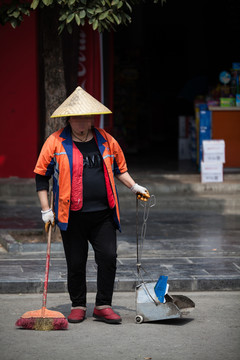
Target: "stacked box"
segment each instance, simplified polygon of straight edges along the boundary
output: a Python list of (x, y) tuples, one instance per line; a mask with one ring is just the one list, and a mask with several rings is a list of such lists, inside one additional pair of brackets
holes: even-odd
[(201, 181), (202, 183), (215, 182), (222, 182), (223, 180), (223, 163), (219, 162), (203, 162), (202, 160), (201, 165)]
[(218, 162), (225, 163), (225, 141), (223, 140), (214, 140), (206, 141), (207, 140), (203, 141), (203, 161), (206, 162)]
[(220, 99), (220, 106), (223, 107), (231, 107), (236, 105), (236, 99), (231, 97), (228, 98), (222, 97)]
[(202, 145), (203, 149), (203, 160), (201, 163), (201, 183), (212, 182), (223, 182), (223, 163), (225, 163), (225, 144), (224, 140), (204, 140)]

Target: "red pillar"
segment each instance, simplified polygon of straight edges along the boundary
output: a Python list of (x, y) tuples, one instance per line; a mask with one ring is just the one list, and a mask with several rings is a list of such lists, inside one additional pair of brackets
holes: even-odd
[(0, 44), (1, 48), (0, 65), (1, 72), (0, 93), (0, 132), (1, 136), (0, 145), (0, 178), (14, 176), (25, 178), (29, 178), (34, 176), (33, 171), (37, 156), (38, 124), (38, 102), (37, 59), (37, 22), (35, 11), (30, 17), (25, 17), (23, 22), (18, 28), (14, 29), (9, 25), (2, 26), (0, 30)]

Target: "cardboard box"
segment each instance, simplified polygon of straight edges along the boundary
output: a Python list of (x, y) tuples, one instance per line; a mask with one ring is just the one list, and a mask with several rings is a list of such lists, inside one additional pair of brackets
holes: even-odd
[(201, 162), (201, 181), (202, 183), (215, 182), (223, 182), (223, 163), (219, 162)]
[(231, 107), (236, 105), (236, 99), (234, 98), (220, 98), (220, 106), (223, 107)]
[(225, 163), (225, 141), (223, 140), (203, 140), (203, 161), (206, 162), (214, 162), (216, 161), (220, 162)]

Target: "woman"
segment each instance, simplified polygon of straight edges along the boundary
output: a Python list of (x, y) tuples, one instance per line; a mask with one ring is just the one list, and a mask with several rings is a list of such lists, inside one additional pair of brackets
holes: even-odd
[(36, 175), (36, 184), (42, 210), (42, 218), (45, 223), (54, 222), (54, 214), (48, 203), (48, 181), (53, 175), (54, 210), (57, 224), (60, 229), (66, 258), (68, 273), (68, 289), (72, 305), (71, 313), (68, 317), (69, 322), (76, 323), (84, 320), (86, 313), (86, 268), (89, 240), (94, 250), (97, 267), (97, 289), (96, 302), (93, 315), (96, 319), (109, 323), (120, 323), (122, 318), (111, 309), (113, 289), (116, 271), (116, 229), (120, 229), (120, 219), (117, 192), (114, 181), (114, 176), (135, 193), (141, 196), (142, 200), (146, 200), (150, 197), (147, 189), (136, 184), (128, 172), (123, 152), (115, 139), (103, 129), (97, 129), (92, 126), (95, 114), (112, 113), (107, 108), (78, 86), (76, 89), (53, 114), (52, 117), (66, 116), (69, 120), (66, 127), (50, 135), (43, 146), (34, 171)]

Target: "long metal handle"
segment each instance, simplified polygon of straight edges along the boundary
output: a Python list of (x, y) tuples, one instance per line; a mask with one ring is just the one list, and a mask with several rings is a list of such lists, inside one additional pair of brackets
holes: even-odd
[[(139, 210), (138, 203), (139, 201), (137, 197), (136, 198), (136, 242), (137, 262), (136, 267), (137, 265), (137, 272), (138, 274), (139, 275), (140, 270), (140, 265), (141, 267), (139, 256)], [(138, 278), (139, 278), (139, 276), (138, 275)]]
[(136, 198), (136, 233), (137, 261), (137, 267), (138, 281), (140, 282), (141, 259), (142, 253), (142, 249), (143, 243), (145, 239), (147, 226), (147, 222), (149, 215), (150, 208), (154, 207), (156, 204), (156, 200), (155, 195), (151, 195), (150, 199), (146, 202), (144, 202), (144, 207), (143, 222), (141, 230), (141, 235), (140, 239), (141, 243), (141, 253), (139, 250), (139, 201), (137, 197)]

